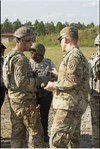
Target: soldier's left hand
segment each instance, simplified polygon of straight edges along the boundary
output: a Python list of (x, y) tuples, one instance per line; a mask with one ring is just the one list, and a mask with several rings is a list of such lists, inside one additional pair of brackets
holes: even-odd
[(47, 86), (43, 88), (48, 91), (53, 91), (54, 87), (53, 88), (54, 84), (54, 83), (50, 81), (49, 81), (47, 85), (45, 85)]

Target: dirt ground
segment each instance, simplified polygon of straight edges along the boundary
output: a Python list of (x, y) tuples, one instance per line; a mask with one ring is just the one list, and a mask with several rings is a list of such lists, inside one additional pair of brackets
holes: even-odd
[[(11, 132), (11, 128), (10, 115), (10, 111), (8, 99), (6, 98), (1, 110), (1, 138), (0, 136), (1, 142), (1, 148), (10, 148)], [(91, 127), (91, 123), (90, 108), (88, 107), (86, 111), (82, 117), (81, 132), (81, 139), (80, 137), (81, 144), (81, 148), (91, 148), (91, 138), (92, 132)], [(50, 110), (49, 117), (49, 134), (50, 132), (50, 128), (52, 124), (54, 114), (54, 110), (52, 109), (52, 105)], [(48, 148), (48, 144), (46, 142), (45, 144), (45, 148)]]

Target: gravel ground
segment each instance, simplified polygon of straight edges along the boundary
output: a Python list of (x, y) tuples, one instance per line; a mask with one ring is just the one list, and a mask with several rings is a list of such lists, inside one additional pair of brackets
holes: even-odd
[[(10, 114), (9, 102), (8, 104), (8, 99), (6, 98), (1, 110), (1, 148), (10, 148), (11, 130)], [(91, 148), (91, 133), (92, 135), (91, 126), (91, 122), (90, 109), (88, 106), (87, 109), (82, 118), (81, 131), (81, 139), (80, 137), (81, 144), (81, 148)], [(50, 127), (51, 127), (54, 114), (55, 113), (51, 105), (51, 108), (49, 116), (49, 129), (50, 131)], [(48, 145), (46, 142), (45, 145), (46, 149), (48, 146)]]

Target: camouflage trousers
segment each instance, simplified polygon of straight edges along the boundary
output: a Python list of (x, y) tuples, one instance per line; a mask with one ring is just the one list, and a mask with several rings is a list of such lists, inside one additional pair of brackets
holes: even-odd
[(12, 130), (11, 139), (11, 148), (23, 148), (26, 142), (29, 148), (40, 148), (44, 147), (43, 137), (43, 130), (41, 124), (40, 116), (39, 111), (39, 109), (36, 109), (35, 105), (31, 99), (24, 100), (23, 102), (17, 102), (17, 103), (12, 99), (10, 99), (11, 113)]
[(91, 116), (92, 124), (92, 147), (95, 148), (100, 148), (100, 96), (96, 96), (98, 97), (91, 97), (90, 100)]
[(54, 118), (53, 124), (51, 130), (50, 140), (49, 142), (50, 148), (66, 148), (70, 147), (75, 148), (79, 148), (80, 146), (80, 129), (81, 121), (81, 117), (80, 113), (74, 111), (73, 113), (73, 111), (61, 110), (57, 110)]

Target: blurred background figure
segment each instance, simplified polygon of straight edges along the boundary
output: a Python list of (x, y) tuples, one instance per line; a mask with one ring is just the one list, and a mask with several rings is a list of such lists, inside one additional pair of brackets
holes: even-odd
[(1, 108), (3, 104), (5, 97), (5, 95), (6, 87), (4, 86), (2, 74), (2, 70), (4, 59), (3, 55), (4, 57), (4, 51), (5, 53), (6, 46), (2, 45), (4, 44), (0, 42), (0, 75), (1, 77), (0, 82), (0, 86), (1, 94), (0, 92), (1, 96), (0, 99), (1, 97), (0, 101), (1, 99), (0, 104), (0, 111), (1, 109)]
[(95, 39), (94, 43), (96, 48), (96, 50), (95, 54), (92, 55), (89, 61), (89, 92), (90, 104), (91, 112), (92, 128), (92, 147), (95, 148), (100, 148), (100, 35), (99, 33)]
[[(57, 78), (53, 76), (51, 71), (54, 70), (56, 70), (56, 66), (55, 65), (50, 59), (44, 58), (45, 52), (45, 48), (43, 44), (37, 43), (39, 44), (33, 44), (32, 48), (30, 50), (31, 57), (30, 61), (33, 71), (34, 72), (39, 76), (46, 76), (52, 81), (53, 81)], [(52, 92), (47, 91), (42, 87), (38, 87), (37, 90), (37, 104), (40, 105), (41, 122), (43, 127), (44, 133), (44, 142), (48, 142), (49, 141), (48, 130), (48, 122), (49, 110), (51, 105), (52, 99)]]

